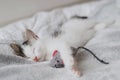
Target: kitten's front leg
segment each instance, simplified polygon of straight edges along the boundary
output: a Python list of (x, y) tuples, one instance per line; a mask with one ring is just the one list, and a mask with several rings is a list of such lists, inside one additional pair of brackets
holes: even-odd
[(72, 50), (68, 48), (68, 49), (65, 50), (65, 47), (64, 50), (60, 51), (61, 55), (61, 57), (63, 60), (65, 67), (66, 68), (74, 73), (75, 75), (80, 76), (83, 74), (81, 73), (79, 68), (77, 64), (77, 62), (72, 55)]
[(80, 70), (76, 61), (74, 60), (72, 67), (73, 72), (78, 76), (82, 76), (82, 72)]

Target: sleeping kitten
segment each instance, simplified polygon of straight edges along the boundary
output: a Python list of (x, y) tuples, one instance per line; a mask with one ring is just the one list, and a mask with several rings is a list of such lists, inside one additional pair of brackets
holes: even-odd
[[(26, 30), (26, 39), (27, 39), (22, 45), (12, 44), (11, 45), (15, 52), (17, 52), (16, 55), (29, 58), (30, 60), (37, 61), (43, 61), (50, 60), (52, 59), (52, 55), (55, 50), (58, 50), (60, 53), (62, 59), (65, 65), (65, 69), (66, 68), (69, 70), (74, 72), (75, 74), (80, 76), (81, 74), (81, 73), (77, 65), (77, 63), (73, 57), (72, 54), (71, 46), (76, 48), (80, 46), (83, 46), (95, 35), (96, 31), (103, 29), (108, 25), (112, 23), (112, 20), (111, 22), (99, 23), (97, 22), (93, 19), (72, 19), (64, 24), (61, 28), (61, 33), (60, 35), (56, 37), (50, 36), (49, 38), (43, 39), (42, 39), (35, 34), (34, 32), (29, 29)], [(18, 54), (22, 53), (21, 54), (21, 55)]]

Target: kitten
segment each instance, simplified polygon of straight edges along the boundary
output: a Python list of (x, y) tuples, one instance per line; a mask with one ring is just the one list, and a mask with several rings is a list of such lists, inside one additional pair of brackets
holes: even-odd
[(65, 23), (61, 28), (61, 34), (56, 37), (51, 36), (45, 39), (42, 39), (35, 34), (34, 32), (29, 29), (26, 29), (26, 39), (27, 39), (23, 44), (18, 46), (17, 44), (11, 44), (10, 46), (13, 48), (15, 52), (19, 52), (18, 54), (16, 53), (16, 55), (21, 56), (20, 53), (21, 51), (22, 56), (25, 57), (29, 58), (30, 60), (37, 61), (43, 61), (50, 60), (52, 59), (52, 55), (55, 50), (58, 50), (60, 53), (62, 59), (65, 65), (65, 69), (66, 68), (71, 71), (73, 71), (76, 75), (80, 76), (81, 74), (81, 73), (77, 65), (77, 63), (72, 55), (71, 45), (73, 47), (85, 46), (84, 45), (95, 35), (96, 31), (103, 29), (108, 26), (112, 22), (99, 23), (97, 22), (93, 19), (71, 19), (71, 20)]

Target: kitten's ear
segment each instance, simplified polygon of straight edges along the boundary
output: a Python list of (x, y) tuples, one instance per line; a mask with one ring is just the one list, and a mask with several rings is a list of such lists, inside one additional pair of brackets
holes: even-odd
[(18, 56), (25, 57), (25, 56), (22, 49), (18, 44), (12, 43), (11, 42), (10, 46), (14, 51), (15, 53), (13, 54), (16, 54)]
[(19, 52), (20, 50), (19, 45), (12, 43), (11, 42), (10, 46), (15, 52)]
[(26, 40), (30, 40), (34, 39), (37, 40), (39, 38), (32, 30), (28, 29), (26, 29), (25, 35), (26, 33), (25, 38)]

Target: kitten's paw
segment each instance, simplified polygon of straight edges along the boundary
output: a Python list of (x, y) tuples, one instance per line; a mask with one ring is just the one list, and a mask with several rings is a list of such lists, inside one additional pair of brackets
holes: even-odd
[(81, 77), (82, 75), (81, 71), (79, 70), (80, 69), (73, 66), (72, 69), (73, 74), (78, 77)]

